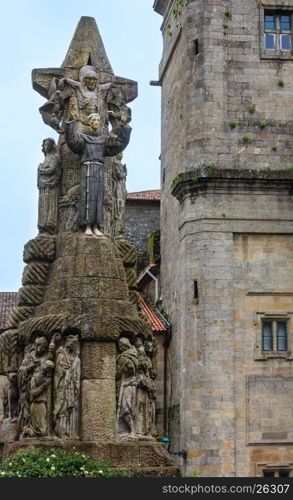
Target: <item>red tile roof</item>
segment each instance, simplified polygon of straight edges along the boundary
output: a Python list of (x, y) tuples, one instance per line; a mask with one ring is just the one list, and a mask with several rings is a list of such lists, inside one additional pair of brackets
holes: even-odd
[(5, 329), (7, 326), (7, 322), (9, 314), (9, 313), (13, 308), (17, 306), (17, 292), (0, 292), (0, 329)]
[(127, 199), (138, 200), (161, 201), (160, 200), (160, 191), (159, 189), (157, 190), (152, 190), (137, 192), (128, 193), (127, 195)]
[(146, 302), (143, 297), (140, 296), (141, 307), (141, 311), (145, 314), (152, 328), (153, 332), (166, 332), (167, 328), (163, 321), (159, 317), (154, 310), (150, 308), (150, 307)]

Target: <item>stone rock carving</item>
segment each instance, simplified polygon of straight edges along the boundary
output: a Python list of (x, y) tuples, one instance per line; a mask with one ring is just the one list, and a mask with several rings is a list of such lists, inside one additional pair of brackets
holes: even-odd
[(113, 160), (112, 167), (113, 189), (113, 218), (112, 216), (113, 224), (113, 236), (118, 237), (122, 237), (124, 230), (125, 208), (127, 192), (126, 189), (126, 182), (127, 170), (126, 165), (121, 164), (122, 155), (117, 155)]
[(147, 358), (147, 368), (148, 384), (149, 408), (148, 406), (149, 414), (148, 420), (149, 424), (148, 433), (150, 433), (155, 430), (156, 408), (156, 392), (154, 379), (155, 381), (157, 374), (155, 367), (155, 360), (157, 353), (157, 349), (152, 340), (147, 340), (144, 344), (145, 351)]
[[(100, 230), (103, 226), (103, 204), (104, 178), (103, 165), (105, 156), (114, 156), (121, 152), (127, 146), (130, 137), (131, 129), (125, 121), (113, 120), (113, 132), (107, 135), (103, 131), (103, 125), (100, 115), (94, 113), (89, 116), (88, 121), (90, 128), (89, 133), (79, 133), (77, 127), (77, 123), (75, 119), (66, 122), (65, 131), (65, 136), (67, 144), (72, 151), (78, 154), (81, 168), (80, 192), (79, 215), (79, 226), (85, 226), (87, 235), (95, 234), (99, 236), (102, 234)], [(69, 118), (75, 118), (74, 115)]]
[(55, 143), (54, 139), (50, 139), (43, 140), (42, 150), (45, 156), (44, 162), (40, 164), (38, 168), (38, 182), (39, 196), (38, 219), (38, 228), (40, 233), (45, 233), (54, 234), (57, 229), (58, 205), (58, 184), (61, 176), (60, 161), (57, 145)]
[(18, 332), (15, 328), (10, 330), (8, 330), (0, 335), (0, 373), (5, 375), (11, 373), (16, 372), (18, 368), (19, 354)]
[(46, 337), (38, 337), (35, 342), (35, 352), (32, 361), (32, 373), (29, 382), (26, 386), (25, 390), (29, 389), (29, 406), (27, 423), (22, 430), (21, 437), (37, 437), (46, 436), (50, 434), (50, 390), (52, 382), (52, 377), (54, 366), (53, 360), (56, 347), (55, 343), (59, 338), (58, 334), (53, 335), (49, 348)]
[(138, 359), (137, 382), (136, 410), (136, 433), (139, 435), (148, 435), (151, 426), (149, 419), (150, 415), (149, 406), (149, 373), (148, 358), (147, 358), (144, 346), (143, 341), (140, 337), (137, 337), (135, 341), (135, 346), (137, 351)]
[(57, 349), (56, 356), (54, 380), (54, 431), (57, 436), (62, 437), (67, 436), (74, 437), (78, 436), (80, 385), (80, 369), (79, 346), (78, 335), (68, 335), (65, 340), (64, 344)]
[(35, 362), (35, 344), (31, 345), (28, 345), (25, 347), (24, 356), (21, 364), (18, 371), (19, 402), (19, 419), (18, 424), (19, 428), (20, 436), (22, 436), (23, 431), (28, 425), (30, 413), (30, 397), (29, 384), (32, 373), (34, 368)]
[(18, 384), (17, 373), (9, 373), (7, 379), (8, 379), (6, 384), (4, 387), (3, 401), (4, 413), (4, 418), (13, 421), (17, 419), (18, 415), (18, 403), (19, 395)]
[(138, 356), (135, 348), (126, 337), (121, 337), (118, 342), (118, 348), (120, 352), (117, 357), (117, 431), (121, 436), (128, 437), (135, 437), (135, 431), (136, 398), (137, 382)]

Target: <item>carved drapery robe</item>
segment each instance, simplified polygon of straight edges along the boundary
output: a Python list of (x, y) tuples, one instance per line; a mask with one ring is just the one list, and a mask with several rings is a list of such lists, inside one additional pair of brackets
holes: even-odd
[(38, 216), (38, 228), (40, 232), (55, 233), (57, 228), (58, 206), (58, 190), (57, 186), (61, 175), (60, 164), (60, 159), (58, 153), (52, 153), (45, 156), (44, 162), (39, 165), (38, 170), (38, 185), (39, 193)]
[(66, 141), (70, 149), (79, 156), (80, 166), (80, 192), (79, 215), (79, 225), (96, 224), (101, 228), (103, 225), (103, 205), (104, 183), (104, 170), (103, 165), (105, 156), (115, 156), (125, 149), (129, 141), (131, 129), (128, 125), (121, 125), (115, 132), (115, 134), (96, 134), (90, 131), (87, 134), (78, 132), (77, 125), (75, 121), (66, 122), (65, 135)]

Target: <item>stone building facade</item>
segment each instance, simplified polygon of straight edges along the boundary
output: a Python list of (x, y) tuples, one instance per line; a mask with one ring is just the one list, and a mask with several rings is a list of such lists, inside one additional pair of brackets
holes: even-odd
[(292, 200), (293, 174), (293, 57), (292, 46), (293, 0), (187, 0), (155, 0), (154, 10), (163, 16), (162, 29), (164, 44), (157, 85), (162, 86), (161, 217), (161, 294), (172, 325), (172, 338), (169, 351), (172, 379), (170, 384), (169, 407), (171, 450), (186, 450), (187, 460), (179, 459), (182, 470), (190, 473), (195, 470), (202, 476), (239, 476), (293, 475), (292, 395), (293, 389), (293, 255)]
[(149, 191), (144, 191), (128, 193), (126, 201), (125, 224), (125, 231), (124, 235), (125, 239), (135, 246), (137, 250), (138, 260), (138, 269), (141, 270), (149, 263), (148, 256), (148, 236), (152, 234), (160, 229), (160, 190), (147, 190)]

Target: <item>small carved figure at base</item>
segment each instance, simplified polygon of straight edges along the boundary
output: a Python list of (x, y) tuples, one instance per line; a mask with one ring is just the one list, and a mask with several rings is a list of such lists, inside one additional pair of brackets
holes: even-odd
[(117, 357), (117, 430), (120, 437), (133, 438), (135, 437), (135, 425), (136, 403), (136, 399), (137, 381), (136, 377), (138, 364), (137, 352), (134, 346), (132, 346), (128, 338), (123, 337), (118, 340), (118, 348), (120, 352)]
[(80, 377), (79, 339), (77, 335), (68, 335), (65, 340), (64, 346), (59, 347), (56, 354), (56, 366), (54, 378), (54, 421), (55, 425), (54, 430), (56, 435), (60, 437), (78, 437), (79, 415)]

